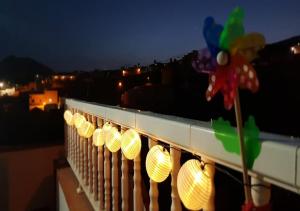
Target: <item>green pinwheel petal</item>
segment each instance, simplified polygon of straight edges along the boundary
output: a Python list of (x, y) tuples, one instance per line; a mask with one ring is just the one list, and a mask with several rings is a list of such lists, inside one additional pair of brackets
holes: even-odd
[[(222, 117), (217, 120), (212, 120), (212, 127), (215, 133), (215, 137), (221, 142), (225, 150), (230, 153), (234, 153), (240, 156), (240, 148), (238, 136), (235, 128), (231, 126), (229, 122), (224, 120)], [(254, 119), (251, 115), (245, 124), (244, 131), (244, 136), (246, 155), (246, 160), (248, 168), (252, 169), (255, 159), (259, 156), (261, 149), (261, 143), (259, 140), (259, 130), (256, 125)]]
[(244, 16), (244, 12), (240, 7), (236, 7), (231, 13), (229, 16), (228, 20), (226, 22), (223, 30), (221, 34), (219, 44), (221, 49), (225, 50), (229, 50), (230, 47), (233, 42), (239, 37), (245, 35), (243, 23)]
[(237, 140), (236, 130), (230, 125), (229, 121), (226, 121), (221, 117), (216, 120), (213, 120), (212, 123), (212, 127), (215, 133), (216, 138), (222, 142), (223, 146), (227, 152), (238, 154), (240, 154), (240, 151), (239, 144)]

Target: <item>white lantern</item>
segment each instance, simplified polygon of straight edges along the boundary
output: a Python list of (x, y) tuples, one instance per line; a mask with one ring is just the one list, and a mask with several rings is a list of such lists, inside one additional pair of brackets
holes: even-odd
[(71, 111), (70, 110), (66, 110), (64, 113), (64, 118), (66, 122), (69, 126), (72, 126), (74, 123), (73, 119), (73, 115)]
[(95, 129), (94, 125), (88, 121), (86, 121), (81, 124), (81, 125), (78, 129), (78, 134), (83, 137), (86, 138), (90, 138), (92, 136)]
[(105, 141), (105, 134), (103, 130), (99, 128), (98, 128), (94, 131), (93, 136), (93, 144), (96, 146), (103, 146)]
[(148, 176), (154, 181), (160, 183), (158, 182), (163, 182), (169, 175), (172, 168), (172, 164), (171, 159), (169, 152), (159, 145), (156, 145), (151, 148), (148, 153), (146, 159), (146, 168)]
[(141, 140), (139, 134), (133, 129), (128, 129), (127, 131), (122, 134), (121, 141), (121, 148), (124, 155), (127, 159), (132, 160), (139, 155), (141, 148)]
[(75, 113), (73, 117), (74, 118), (74, 122), (75, 126), (77, 129), (81, 127), (82, 124), (86, 121), (85, 117), (78, 113)]
[(121, 135), (116, 127), (113, 127), (108, 130), (107, 130), (106, 134), (105, 143), (106, 147), (108, 148), (110, 152), (116, 152), (120, 149), (121, 145)]
[(195, 159), (191, 159), (184, 164), (180, 169), (178, 174), (177, 181), (178, 194), (185, 207), (191, 210), (197, 210), (202, 209), (206, 210), (208, 208), (208, 204), (211, 196), (212, 190), (212, 179), (209, 174), (209, 172), (205, 169), (202, 170), (200, 161)]

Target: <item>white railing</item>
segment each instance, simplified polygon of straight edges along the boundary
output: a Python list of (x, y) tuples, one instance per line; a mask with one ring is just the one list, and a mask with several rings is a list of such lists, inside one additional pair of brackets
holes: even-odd
[[(199, 156), (208, 163), (217, 163), (241, 172), (241, 161), (239, 156), (225, 151), (220, 142), (216, 140), (210, 123), (146, 112), (79, 101), (66, 98), (65, 105), (71, 111), (80, 113), (97, 127), (102, 127), (105, 122), (111, 122), (120, 129), (121, 133), (130, 128), (135, 129), (140, 134), (148, 138), (148, 144), (149, 148), (156, 144), (156, 140), (170, 146), (170, 154), (173, 165), (171, 173), (171, 211), (177, 211), (182, 209), (177, 189), (177, 175), (180, 168), (180, 160), (181, 152), (174, 148), (183, 150)], [(104, 146), (95, 147), (92, 143), (91, 138), (85, 139), (79, 136), (75, 128), (66, 125), (66, 146), (67, 158), (78, 180), (81, 187), (89, 199), (95, 210), (145, 210), (142, 197), (141, 164), (140, 155), (135, 158), (133, 164), (133, 185), (129, 172), (129, 162), (120, 151), (112, 153)], [(257, 182), (276, 185), (300, 194), (300, 140), (273, 134), (261, 133), (260, 138), (262, 143), (260, 156), (255, 161), (252, 169), (247, 172)], [(159, 210), (157, 182), (150, 180), (149, 196), (150, 200), (149, 210)], [(213, 198), (211, 198), (207, 210), (214, 210)], [(253, 196), (254, 200), (262, 194), (258, 191), (254, 191)], [(214, 172), (213, 165), (209, 165), (212, 172)]]

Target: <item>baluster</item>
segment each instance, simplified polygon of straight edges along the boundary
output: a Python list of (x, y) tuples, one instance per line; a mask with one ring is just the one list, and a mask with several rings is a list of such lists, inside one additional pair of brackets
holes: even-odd
[[(100, 206), (100, 210), (104, 210), (104, 165), (103, 150), (103, 146), (99, 146), (98, 149), (98, 190)], [(103, 121), (99, 117), (97, 123), (100, 128), (103, 126)]]
[(111, 207), (111, 172), (110, 155), (110, 153), (107, 147), (104, 147), (104, 177), (105, 195), (105, 209), (106, 211), (110, 211)]
[[(114, 211), (118, 211), (119, 209), (119, 182), (118, 173), (119, 175), (118, 168), (118, 151), (114, 153), (112, 153), (112, 210)], [(118, 126), (114, 124), (113, 126), (116, 127)]]
[(80, 144), (80, 167), (79, 165), (80, 169), (79, 167), (81, 177), (84, 182), (84, 141), (83, 137), (79, 136)]
[[(75, 125), (73, 124), (72, 128), (72, 132), (73, 146), (73, 164), (76, 170), (77, 153), (77, 138)], [(76, 113), (76, 109), (73, 109), (73, 114), (75, 114)]]
[[(159, 193), (157, 183), (150, 179), (150, 188), (149, 192), (150, 202), (150, 206), (149, 210), (152, 211), (157, 211), (159, 210), (158, 199)], [(148, 143), (149, 149), (150, 149), (157, 144), (156, 143), (154, 139), (148, 138)]]
[[(89, 137), (87, 141), (88, 147), (88, 180), (89, 182), (88, 181), (89, 189), (90, 193), (93, 193), (93, 184), (92, 167), (92, 137), (90, 137), (90, 139)], [(89, 117), (89, 121), (93, 123), (92, 121), (93, 119), (91, 115), (87, 116)]]
[(70, 161), (72, 160), (72, 146), (71, 131), (71, 126), (67, 125), (67, 134), (68, 138), (67, 136), (68, 144), (68, 149), (67, 156)]
[[(84, 183), (87, 187), (89, 184), (89, 177), (88, 172), (89, 174), (88, 167), (88, 140), (87, 138), (83, 138), (84, 148), (84, 182), (86, 183)], [(87, 114), (85, 114), (86, 120), (89, 121), (89, 115)]]
[[(98, 190), (97, 183), (98, 185), (97, 178), (97, 171), (98, 167), (97, 156), (97, 147), (94, 145), (93, 144), (91, 140), (92, 154), (92, 179), (91, 183), (92, 191), (94, 195), (94, 200), (97, 201), (98, 199)], [(94, 115), (92, 118), (92, 122), (96, 130), (97, 126), (96, 122), (96, 118)]]
[(181, 203), (180, 200), (178, 193), (177, 184), (177, 177), (180, 167), (180, 163), (181, 151), (173, 148), (171, 148), (170, 151), (171, 159), (172, 163), (171, 180), (171, 196), (172, 200), (171, 207), (171, 211), (181, 211), (182, 209)]
[(70, 161), (72, 160), (72, 147), (71, 132), (71, 126), (67, 125), (67, 134), (68, 148), (67, 156)]
[(214, 199), (215, 197), (215, 192), (214, 179), (215, 171), (214, 162), (205, 158), (202, 157), (201, 159), (206, 163), (210, 164), (209, 165), (205, 165), (205, 167), (207, 171), (210, 176), (212, 187), (211, 193), (210, 197), (208, 201), (207, 208), (203, 210), (206, 211), (214, 211), (215, 209)]
[(251, 189), (251, 193), (253, 202), (256, 207), (266, 207), (266, 210), (269, 210), (269, 204), (271, 196), (271, 184), (266, 182), (265, 182), (260, 178), (251, 177), (251, 185), (261, 185), (259, 186), (252, 186)]
[[(122, 166), (121, 168), (122, 172), (122, 176), (121, 180), (122, 180), (121, 186), (122, 202), (122, 211), (129, 211), (129, 178), (128, 173), (129, 175), (128, 166), (128, 161), (122, 152)], [(121, 133), (122, 135), (125, 131), (125, 128), (123, 127), (121, 127)]]
[[(76, 150), (76, 168), (79, 173), (80, 171), (80, 139), (79, 135), (75, 126), (74, 127), (75, 137), (76, 141), (75, 139), (76, 144), (75, 142), (76, 146), (75, 148)], [(75, 111), (78, 112), (78, 110)]]
[(140, 211), (144, 210), (143, 200), (142, 195), (141, 184), (142, 186), (141, 175), (141, 157), (140, 152), (139, 154), (134, 160), (134, 210), (136, 211)]
[[(68, 159), (69, 155), (69, 148), (70, 150), (69, 146), (70, 142), (69, 143), (67, 132), (68, 134), (68, 126), (65, 120), (64, 123), (64, 141), (65, 155)], [(66, 108), (67, 110), (67, 107)]]
[[(72, 136), (71, 135), (72, 143), (72, 162), (73, 166), (75, 164), (76, 156), (76, 133), (74, 124), (71, 128), (71, 132)], [(75, 112), (75, 109), (72, 109), (74, 115)]]

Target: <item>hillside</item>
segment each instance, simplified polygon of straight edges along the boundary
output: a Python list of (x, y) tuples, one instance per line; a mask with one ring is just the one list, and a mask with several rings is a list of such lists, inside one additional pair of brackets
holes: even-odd
[(13, 56), (11, 56), (4, 58), (0, 63), (0, 79), (2, 79), (17, 83), (21, 83), (22, 84), (34, 80), (34, 76), (37, 74), (44, 76), (46, 76), (54, 72), (53, 71), (53, 70), (46, 66), (30, 58), (17, 57)]

